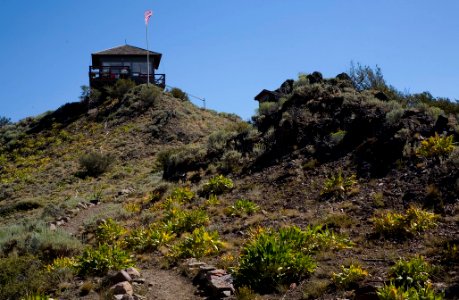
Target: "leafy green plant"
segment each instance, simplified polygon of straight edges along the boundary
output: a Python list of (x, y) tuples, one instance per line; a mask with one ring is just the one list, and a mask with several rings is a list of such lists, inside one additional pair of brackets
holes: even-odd
[(338, 130), (338, 131), (331, 133), (329, 137), (331, 142), (336, 145), (341, 143), (342, 142), (344, 138), (347, 133), (346, 131), (342, 130)]
[(110, 270), (120, 270), (134, 265), (128, 253), (115, 245), (100, 244), (96, 249), (88, 248), (83, 252), (81, 256), (77, 257), (76, 267), (79, 275), (105, 275)]
[(409, 260), (399, 259), (391, 268), (389, 273), (391, 278), (396, 286), (400, 287), (401, 286), (406, 288), (413, 287), (423, 287), (427, 283), (432, 271), (434, 270), (432, 266), (421, 256), (417, 256)]
[(390, 284), (378, 289), (377, 293), (380, 299), (392, 300), (405, 299), (420, 299), (439, 300), (443, 299), (443, 294), (436, 294), (431, 285), (429, 280), (435, 268), (431, 265), (421, 256), (416, 256), (410, 260), (400, 259), (391, 267), (389, 272), (390, 280)]
[(377, 290), (377, 294), (380, 300), (422, 300), (443, 300), (443, 294), (437, 294), (430, 285), (423, 287), (417, 288), (411, 287), (407, 289), (402, 287), (398, 287), (392, 284), (388, 284), (390, 285), (385, 285)]
[(108, 86), (105, 88), (107, 92), (110, 97), (115, 98), (122, 99), (126, 93), (134, 87), (137, 85), (132, 80), (126, 79), (118, 79), (114, 86)]
[(175, 234), (166, 226), (161, 226), (156, 224), (152, 224), (147, 228), (142, 228), (134, 229), (126, 238), (126, 243), (129, 248), (139, 252), (152, 251), (157, 249), (161, 246), (171, 241), (175, 238)]
[(217, 195), (222, 194), (228, 192), (233, 189), (234, 185), (232, 180), (222, 175), (217, 175), (217, 176), (210, 178), (209, 181), (204, 184), (201, 191), (204, 195), (216, 194)]
[(256, 212), (260, 209), (258, 205), (251, 201), (246, 199), (237, 199), (234, 204), (230, 206), (226, 209), (226, 213), (231, 216), (237, 216), (250, 215)]
[(355, 173), (347, 177), (343, 175), (342, 170), (340, 170), (335, 174), (333, 174), (324, 181), (323, 187), (321, 193), (322, 195), (329, 194), (342, 195), (349, 192), (356, 186), (357, 182)]
[(244, 245), (236, 272), (236, 281), (239, 286), (247, 285), (258, 291), (268, 291), (279, 284), (284, 284), (293, 282), (311, 274), (316, 269), (316, 264), (312, 255), (322, 249), (349, 247), (351, 243), (344, 238), (337, 236), (332, 232), (319, 226), (312, 227), (310, 226), (303, 230), (297, 227), (292, 227), (282, 228), (277, 231), (260, 229), (258, 233), (254, 234), (250, 240)]
[(28, 256), (12, 256), (0, 258), (0, 299), (20, 299), (27, 296), (29, 294), (36, 294), (41, 293), (46, 286), (46, 281), (45, 272), (42, 264), (39, 260), (32, 256), (26, 255)]
[(124, 228), (111, 218), (107, 218), (109, 219), (103, 221), (97, 228), (95, 233), (97, 241), (102, 244), (107, 244), (112, 245), (116, 243), (117, 241), (121, 239), (122, 235), (126, 233), (126, 229)]
[(204, 227), (200, 227), (193, 230), (192, 234), (185, 234), (181, 240), (171, 248), (171, 256), (174, 258), (191, 258), (189, 257), (199, 258), (210, 255), (215, 254), (219, 252), (223, 245), (222, 241), (220, 241), (218, 233), (215, 231), (211, 232), (207, 231)]
[(113, 158), (111, 155), (94, 152), (89, 152), (89, 153), (80, 157), (79, 160), (80, 165), (83, 170), (84, 174), (88, 176), (97, 177), (102, 174), (109, 170), (113, 162)]
[(205, 210), (200, 209), (184, 210), (180, 208), (173, 208), (167, 211), (166, 210), (164, 221), (166, 226), (173, 232), (179, 234), (185, 232), (190, 232), (199, 227), (204, 226), (209, 224), (209, 218)]
[(186, 203), (190, 203), (193, 199), (195, 195), (194, 194), (190, 189), (189, 187), (177, 187), (177, 188), (173, 190), (170, 196), (170, 197), (176, 201), (177, 201), (182, 204)]
[(412, 206), (403, 214), (390, 211), (384, 214), (372, 218), (376, 232), (387, 236), (402, 237), (414, 234), (414, 233), (427, 230), (436, 226), (437, 215), (416, 207)]
[(436, 157), (445, 156), (452, 152), (455, 147), (453, 141), (453, 135), (447, 136), (439, 136), (436, 132), (435, 135), (430, 137), (426, 140), (422, 141), (420, 146), (416, 152), (418, 156), (423, 157)]
[(183, 101), (189, 101), (189, 98), (187, 94), (179, 88), (174, 87), (174, 88), (171, 89), (170, 92), (173, 97), (179, 99)]
[(52, 263), (46, 266), (46, 271), (51, 272), (57, 271), (63, 269), (67, 269), (72, 270), (76, 268), (77, 264), (76, 259), (73, 257), (61, 257), (54, 259)]
[(342, 272), (338, 273), (332, 273), (332, 279), (336, 286), (340, 287), (345, 289), (356, 285), (360, 281), (364, 279), (368, 276), (368, 272), (358, 265), (352, 264), (348, 267), (341, 266)]

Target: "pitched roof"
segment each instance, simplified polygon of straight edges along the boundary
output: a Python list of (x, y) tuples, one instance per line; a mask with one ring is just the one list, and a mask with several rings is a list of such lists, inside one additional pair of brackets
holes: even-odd
[[(108, 49), (91, 54), (93, 55), (143, 55), (141, 56), (146, 55), (147, 50), (145, 49), (129, 45), (124, 45), (120, 46)], [(153, 52), (154, 51), (149, 51), (150, 55), (160, 55), (161, 57), (161, 53)]]
[[(92, 53), (92, 65), (100, 65), (100, 58), (104, 56), (146, 56), (148, 50), (130, 45), (124, 45), (108, 49), (94, 53)], [(158, 69), (161, 59), (162, 55), (163, 54), (151, 51), (148, 51), (151, 57), (154, 57), (153, 61), (154, 63), (154, 69)]]

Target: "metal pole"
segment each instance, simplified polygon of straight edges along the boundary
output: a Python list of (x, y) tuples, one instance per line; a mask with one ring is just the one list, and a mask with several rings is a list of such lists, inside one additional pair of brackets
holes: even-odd
[(146, 23), (146, 35), (147, 51), (147, 85), (151, 84), (150, 83), (149, 78), (150, 71), (149, 56), (149, 52), (148, 35), (148, 23)]

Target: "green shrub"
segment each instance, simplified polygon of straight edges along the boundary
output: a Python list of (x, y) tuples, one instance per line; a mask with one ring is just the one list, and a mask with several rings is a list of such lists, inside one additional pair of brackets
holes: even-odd
[(79, 275), (104, 275), (110, 270), (119, 270), (134, 266), (129, 254), (125, 251), (121, 249), (117, 245), (113, 245), (101, 244), (95, 249), (91, 248), (87, 248), (77, 259), (76, 267)]
[(109, 96), (113, 98), (122, 99), (126, 93), (134, 87), (137, 85), (132, 80), (126, 79), (121, 79), (116, 82), (114, 86), (108, 86), (105, 88)]
[(352, 174), (351, 176), (345, 177), (340, 169), (336, 174), (333, 174), (325, 180), (322, 188), (321, 195), (329, 194), (338, 195), (343, 195), (352, 191), (352, 190), (357, 184), (356, 175)]
[(144, 107), (148, 107), (154, 105), (157, 101), (161, 95), (162, 92), (160, 88), (154, 85), (142, 85), (138, 96), (141, 102)]
[(190, 257), (199, 258), (218, 253), (223, 245), (224, 244), (220, 241), (218, 233), (215, 231), (211, 232), (207, 231), (204, 227), (200, 227), (193, 230), (192, 234), (185, 234), (179, 242), (172, 247), (171, 252), (171, 256), (174, 258), (192, 258)]
[(267, 231), (261, 230), (255, 235), (244, 245), (236, 272), (236, 279), (237, 285), (242, 286), (246, 285), (258, 291), (268, 291), (280, 284), (289, 284), (307, 276), (315, 270), (316, 264), (312, 255), (318, 251), (324, 249), (346, 247), (350, 246), (350, 242), (342, 237), (337, 236), (332, 232), (319, 226), (313, 227), (309, 226), (304, 231), (297, 227), (292, 227), (282, 228), (278, 231), (268, 230)]
[(0, 216), (5, 216), (16, 213), (16, 212), (27, 211), (39, 208), (41, 207), (41, 204), (35, 201), (23, 200), (16, 203), (5, 205), (1, 207), (0, 208)]
[(111, 218), (107, 218), (109, 219), (103, 221), (97, 228), (95, 233), (97, 241), (101, 244), (105, 244), (114, 245), (117, 241), (121, 239), (122, 235), (126, 233), (126, 229), (124, 228)]
[(417, 256), (409, 260), (399, 259), (391, 268), (389, 274), (391, 281), (398, 287), (402, 287), (406, 288), (413, 287), (423, 287), (427, 283), (429, 278), (431, 274), (434, 269), (422, 256)]
[(393, 212), (389, 212), (372, 218), (376, 232), (387, 236), (400, 237), (405, 237), (412, 234), (432, 228), (436, 226), (437, 215), (411, 205), (404, 214)]
[(278, 111), (279, 107), (279, 103), (277, 102), (263, 102), (259, 104), (258, 113), (258, 115), (263, 116), (269, 116)]
[(200, 209), (185, 210), (175, 207), (174, 207), (165, 212), (165, 216), (164, 221), (166, 226), (173, 232), (179, 234), (185, 232), (190, 232), (199, 227), (202, 226), (208, 225), (210, 220), (207, 214), (204, 210)]
[(33, 223), (31, 224), (23, 224), (0, 228), (0, 247), (3, 253), (6, 254), (15, 252), (21, 255), (32, 255), (37, 256), (43, 260), (52, 260), (57, 257), (70, 256), (80, 253), (82, 246), (80, 241), (65, 231), (59, 228), (54, 231), (50, 230), (46, 224), (38, 223)]
[(228, 173), (232, 172), (234, 173), (240, 171), (241, 167), (242, 162), (243, 163), (242, 159), (242, 155), (239, 151), (235, 150), (228, 150), (223, 154), (220, 160), (219, 169), (223, 172)]
[(59, 257), (55, 259), (54, 259), (52, 263), (46, 266), (46, 270), (49, 272), (55, 272), (63, 269), (67, 269), (72, 270), (76, 269), (77, 263), (75, 258), (73, 257)]
[(377, 294), (380, 300), (443, 300), (443, 294), (436, 294), (432, 287), (428, 285), (424, 287), (417, 288), (411, 287), (407, 289), (402, 287), (398, 287), (392, 284), (388, 284), (390, 285), (385, 285), (377, 290)]
[(96, 177), (108, 171), (112, 164), (114, 159), (111, 155), (94, 152), (91, 152), (87, 154), (80, 157), (79, 161), (80, 165), (83, 170), (84, 174), (89, 176)]
[(418, 156), (423, 157), (434, 157), (445, 156), (449, 154), (453, 151), (455, 147), (453, 141), (453, 135), (447, 136), (439, 136), (436, 132), (434, 136), (430, 137), (426, 140), (422, 141), (420, 146), (416, 152)]
[(390, 125), (395, 125), (400, 121), (403, 116), (405, 112), (405, 109), (403, 108), (400, 108), (392, 110), (386, 114), (386, 122)]
[(231, 216), (237, 216), (250, 215), (256, 212), (260, 209), (258, 205), (257, 205), (253, 202), (249, 200), (243, 199), (237, 199), (234, 204), (230, 206), (226, 209), (226, 213)]
[(225, 193), (230, 191), (234, 188), (233, 182), (231, 179), (226, 177), (222, 175), (217, 175), (217, 176), (210, 178), (209, 181), (204, 184), (201, 191), (203, 195), (208, 195), (213, 194), (217, 195)]
[(234, 131), (224, 130), (218, 130), (211, 133), (208, 138), (207, 145), (207, 151), (212, 155), (221, 155), (227, 147), (230, 140), (235, 137), (235, 133)]
[(11, 124), (11, 119), (4, 116), (0, 116), (0, 128), (5, 126)]
[(126, 242), (129, 248), (140, 252), (153, 251), (173, 240), (175, 238), (175, 234), (166, 226), (160, 226), (153, 224), (147, 228), (142, 228), (134, 229), (126, 238)]
[(336, 145), (340, 144), (343, 140), (345, 136), (348, 133), (344, 130), (339, 130), (335, 132), (330, 134), (329, 138), (332, 143)]
[(170, 196), (172, 199), (182, 204), (189, 203), (193, 200), (194, 196), (194, 192), (191, 191), (189, 187), (177, 187), (177, 188), (173, 190)]
[(179, 88), (175, 88), (175, 87), (171, 89), (170, 92), (173, 97), (179, 99), (183, 101), (189, 101), (189, 97), (188, 97), (187, 93), (186, 93)]
[(29, 294), (42, 293), (47, 284), (43, 266), (39, 260), (32, 256), (8, 256), (10, 257), (0, 258), (0, 299), (21, 299)]
[(197, 169), (204, 166), (206, 162), (206, 156), (207, 152), (205, 148), (198, 144), (189, 145), (173, 149), (164, 150), (158, 153), (157, 160), (158, 163), (163, 169), (164, 174), (162, 175), (167, 179), (176, 177), (189, 170)]
[(357, 285), (358, 282), (364, 279), (368, 276), (368, 272), (357, 265), (352, 264), (348, 267), (341, 266), (342, 272), (338, 273), (332, 273), (332, 279), (336, 286), (346, 289)]

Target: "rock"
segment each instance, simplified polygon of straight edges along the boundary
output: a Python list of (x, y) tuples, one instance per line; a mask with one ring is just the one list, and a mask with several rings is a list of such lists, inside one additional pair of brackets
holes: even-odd
[(111, 282), (114, 284), (115, 284), (126, 281), (131, 282), (132, 280), (131, 276), (124, 270), (117, 272), (115, 275), (110, 278)]
[(64, 225), (66, 223), (63, 221), (57, 221), (56, 224), (57, 227)]
[(388, 101), (389, 99), (389, 97), (384, 93), (380, 91), (377, 91), (374, 95), (374, 97), (382, 101)]
[(200, 266), (200, 272), (206, 272), (211, 271), (216, 269), (217, 268), (211, 265), (206, 265), (208, 264)]
[(134, 267), (130, 267), (130, 268), (125, 269), (125, 273), (126, 271), (132, 279), (139, 278), (141, 275), (139, 271), (135, 268)]
[(112, 290), (115, 295), (124, 294), (132, 295), (133, 294), (133, 290), (132, 285), (127, 281), (123, 281), (125, 282), (120, 282), (110, 288), (110, 290)]
[(80, 201), (77, 205), (77, 208), (84, 209), (88, 208), (87, 207), (87, 205), (85, 203), (81, 202)]
[(213, 296), (220, 296), (224, 294), (224, 293), (232, 295), (235, 291), (233, 284), (233, 278), (231, 274), (227, 274), (226, 270), (218, 269), (214, 269), (216, 270), (208, 271), (206, 278), (207, 282), (206, 284)]
[(344, 81), (352, 81), (351, 77), (346, 73), (343, 73), (345, 72), (339, 74), (335, 77), (338, 79)]
[(373, 286), (368, 285), (361, 287), (356, 290), (355, 291), (355, 295), (354, 299), (357, 300), (379, 300), (379, 298), (376, 292), (376, 288)]
[(202, 266), (206, 265), (206, 263), (199, 261), (195, 258), (191, 258), (186, 261), (186, 265), (190, 268), (198, 268)]
[(135, 190), (127, 188), (125, 189), (123, 189), (118, 192), (118, 196), (124, 195), (128, 195), (132, 193)]
[(309, 75), (307, 75), (307, 79), (308, 78), (310, 84), (319, 83), (323, 82), (323, 77), (321, 73), (316, 71)]
[(58, 230), (57, 229), (56, 224), (52, 223), (49, 225), (49, 229), (52, 231)]
[(131, 281), (138, 284), (144, 284), (146, 280), (145, 278), (135, 278)]

